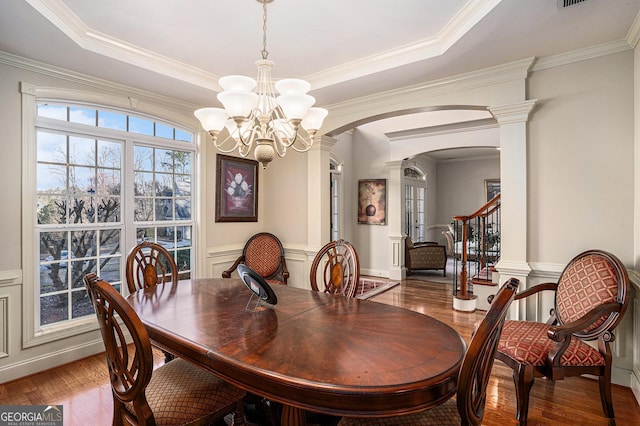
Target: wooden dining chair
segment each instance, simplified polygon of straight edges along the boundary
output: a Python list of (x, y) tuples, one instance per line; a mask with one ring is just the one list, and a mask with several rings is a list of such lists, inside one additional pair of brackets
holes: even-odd
[[(149, 337), (143, 324), (134, 310), (112, 285), (91, 273), (83, 277), (86, 288), (95, 310), (106, 351), (106, 358), (111, 384), (114, 407), (113, 425), (182, 425), (186, 424), (201, 425), (213, 423), (233, 412), (233, 425), (244, 425), (243, 404), (244, 391), (223, 381), (207, 371), (181, 359), (176, 359), (153, 370), (153, 355)], [(127, 333), (131, 336), (132, 344), (128, 346), (125, 339)]]
[(320, 287), (319, 282), (325, 293), (340, 294), (349, 297), (354, 297), (360, 280), (360, 268), (358, 255), (353, 245), (343, 239), (339, 239), (328, 243), (319, 250), (315, 257), (310, 270), (310, 281), (312, 290), (319, 291)]
[(282, 284), (286, 285), (289, 277), (289, 273), (287, 269), (283, 247), (281, 242), (275, 235), (266, 232), (262, 232), (252, 236), (246, 243), (243, 249), (242, 255), (238, 257), (229, 269), (223, 271), (222, 278), (230, 278), (233, 271), (235, 271), (239, 264), (245, 264), (260, 275), (270, 284)]
[[(602, 250), (588, 250), (574, 257), (564, 269), (557, 283), (545, 283), (534, 286), (517, 295), (516, 301), (532, 295), (540, 296), (541, 291), (549, 290), (555, 292), (554, 306), (549, 320), (545, 323), (526, 321), (506, 321), (496, 357), (513, 369), (513, 377), (516, 388), (516, 419), (525, 425), (527, 420), (529, 394), (536, 376), (560, 381), (566, 377), (588, 374), (598, 377), (601, 403), (605, 415), (609, 418), (614, 418), (611, 394), (611, 378), (612, 356), (610, 344), (615, 338), (613, 331), (622, 318), (628, 304), (629, 280), (626, 269), (617, 257)], [(585, 342), (597, 340), (596, 349)]]
[(432, 425), (480, 425), (483, 418), (486, 399), (486, 390), (507, 311), (514, 297), (519, 285), (519, 281), (512, 277), (503, 285), (495, 296), (491, 305), (484, 319), (477, 325), (470, 342), (459, 371), (456, 398), (447, 401), (433, 408), (415, 413), (401, 416), (378, 418), (360, 418), (344, 417), (337, 426), (388, 426), (411, 425), (419, 426)]
[(147, 241), (143, 241), (135, 246), (128, 254), (126, 262), (126, 275), (127, 285), (130, 293), (161, 283), (178, 281), (178, 269), (172, 256), (164, 247), (159, 244)]
[[(156, 243), (150, 242), (145, 240), (138, 244), (129, 252), (126, 262), (126, 269), (125, 273), (128, 289), (130, 293), (162, 283), (176, 283), (178, 280), (178, 269), (172, 256), (164, 247)], [(175, 356), (167, 351), (163, 350), (166, 362), (173, 360)]]

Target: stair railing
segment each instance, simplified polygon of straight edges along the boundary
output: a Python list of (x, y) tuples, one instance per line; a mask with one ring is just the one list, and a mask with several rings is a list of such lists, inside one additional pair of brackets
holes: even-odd
[[(474, 284), (490, 283), (494, 265), (500, 257), (500, 230), (501, 226), (500, 209), (500, 194), (498, 194), (474, 213), (466, 216), (454, 216), (454, 256), (455, 260), (454, 267), (454, 295), (465, 299), (472, 295), (470, 287)], [(470, 269), (473, 269), (473, 276), (470, 277)], [(459, 243), (460, 249), (456, 248)]]

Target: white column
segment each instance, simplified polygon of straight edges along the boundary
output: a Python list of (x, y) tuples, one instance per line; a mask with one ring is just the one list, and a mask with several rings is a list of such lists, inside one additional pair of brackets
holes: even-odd
[[(511, 276), (520, 280), (519, 292), (527, 288), (527, 278), (531, 270), (527, 260), (527, 150), (527, 122), (530, 113), (536, 105), (537, 100), (529, 100), (516, 104), (492, 107), (488, 108), (500, 124), (500, 143), (501, 151), (500, 160), (501, 182), (501, 257), (496, 267), (500, 275), (500, 284)], [(524, 319), (526, 307), (524, 303), (518, 304), (513, 303), (512, 317)]]
[(389, 279), (400, 280), (406, 278), (406, 270), (404, 267), (404, 240), (402, 222), (402, 196), (403, 160), (385, 162), (389, 175), (387, 186), (387, 222), (390, 254), (389, 275)]
[(312, 148), (307, 152), (308, 202), (308, 230), (307, 245), (316, 251), (329, 241), (330, 235), (330, 153), (331, 149), (337, 140), (324, 135), (316, 139)]

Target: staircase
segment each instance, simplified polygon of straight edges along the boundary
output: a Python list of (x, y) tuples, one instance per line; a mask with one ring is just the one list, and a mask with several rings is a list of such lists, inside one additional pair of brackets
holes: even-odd
[(462, 311), (475, 311), (477, 294), (473, 292), (474, 286), (495, 286), (493, 279), (494, 266), (500, 258), (500, 232), (501, 228), (500, 205), (500, 194), (498, 194), (474, 213), (467, 216), (454, 216), (453, 221), (456, 261), (454, 265), (454, 284), (453, 288), (454, 302), (454, 309)]

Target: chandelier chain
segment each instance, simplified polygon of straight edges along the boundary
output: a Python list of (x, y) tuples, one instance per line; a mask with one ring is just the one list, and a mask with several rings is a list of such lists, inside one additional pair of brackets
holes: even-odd
[(269, 52), (268, 52), (266, 48), (267, 38), (267, 2), (264, 0), (263, 1), (263, 48), (261, 52), (262, 54), (262, 58), (266, 60), (268, 57)]

